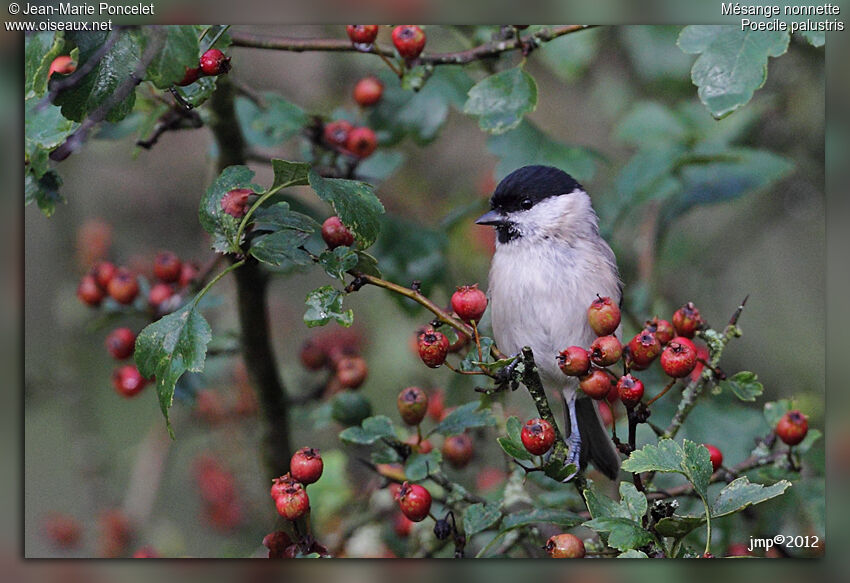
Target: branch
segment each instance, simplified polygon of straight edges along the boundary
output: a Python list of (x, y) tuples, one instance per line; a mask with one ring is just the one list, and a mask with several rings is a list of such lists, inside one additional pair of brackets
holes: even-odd
[(517, 368), (522, 380), (533, 400), (539, 416), (549, 422), (554, 429), (556, 438), (550, 461), (557, 459), (565, 460), (568, 452), (566, 442), (553, 415), (541, 381), (531, 348), (527, 346), (522, 349), (520, 356), (520, 361)]

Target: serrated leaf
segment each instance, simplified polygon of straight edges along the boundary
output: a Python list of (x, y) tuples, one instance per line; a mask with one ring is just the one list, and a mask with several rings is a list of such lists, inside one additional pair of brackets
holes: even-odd
[(638, 548), (650, 544), (654, 539), (653, 535), (638, 524), (631, 520), (623, 518), (596, 518), (582, 524), (598, 532), (604, 533), (608, 533), (607, 544), (612, 547), (622, 551)]
[(249, 253), (261, 262), (276, 266), (282, 266), (289, 262), (299, 265), (308, 265), (312, 263), (310, 256), (301, 248), (306, 241), (310, 237), (310, 233), (292, 229), (283, 229), (273, 233), (257, 237), (252, 241)]
[(447, 436), (462, 434), (465, 430), (478, 427), (491, 426), (495, 424), (496, 420), (489, 409), (479, 409), (480, 403), (474, 401), (457, 407), (429, 432), (429, 434), (437, 433)]
[(637, 490), (633, 483), (624, 481), (620, 483), (619, 492), (621, 497), (620, 506), (624, 512), (625, 516), (639, 523), (646, 514), (648, 506), (647, 500), (645, 494)]
[(516, 459), (529, 461), (533, 459), (533, 457), (521, 444), (514, 441), (507, 437), (498, 437), (497, 441), (502, 449), (510, 456)]
[[(262, 108), (253, 101), (244, 97), (236, 99), (236, 113), (246, 140), (249, 144), (265, 148), (278, 146), (298, 134), (309, 121), (309, 116), (299, 107), (274, 93), (266, 92), (261, 95), (263, 102)], [(303, 177), (306, 179), (306, 169)]]
[(306, 163), (288, 161), (280, 159), (272, 159), (271, 162), (274, 175), (274, 179), (272, 189), (293, 186), (303, 186), (309, 183), (308, 178), (310, 169), (310, 165)]
[(816, 47), (820, 47), (824, 46), (825, 42), (825, 31), (811, 30), (802, 30), (798, 32), (813, 46)]
[(699, 55), (692, 68), (691, 74), (692, 80), (697, 87), (700, 99), (715, 118), (722, 118), (748, 102), (766, 80), (768, 57), (777, 57), (786, 52), (790, 37), (788, 31), (758, 31), (744, 30), (734, 25), (692, 25), (684, 28), (679, 36), (678, 45), (684, 52)]
[(283, 229), (289, 229), (303, 232), (309, 234), (319, 231), (321, 227), (317, 221), (307, 215), (291, 210), (288, 202), (279, 202), (269, 206), (257, 209), (253, 216), (253, 222), (256, 230), (265, 231), (277, 231)]
[(592, 518), (617, 517), (628, 518), (627, 514), (619, 504), (604, 494), (598, 492), (594, 483), (590, 482), (583, 493), (588, 509)]
[(327, 274), (339, 280), (344, 280), (346, 273), (357, 265), (359, 258), (355, 251), (348, 247), (344, 246), (340, 246), (333, 249), (323, 251), (319, 256), (318, 261)]
[(683, 444), (684, 459), (682, 463), (685, 475), (694, 485), (697, 492), (705, 499), (713, 470), (709, 450), (703, 445), (684, 439)]
[(361, 248), (367, 248), (375, 242), (380, 230), (380, 216), (385, 212), (382, 204), (375, 194), (371, 185), (360, 181), (322, 177), (312, 169), (309, 173), (309, 183), (320, 198), (331, 205), (342, 222), (352, 233)]
[(435, 449), (426, 454), (415, 452), (410, 455), (407, 460), (404, 471), (406, 479), (410, 481), (416, 482), (424, 480), (433, 470), (438, 470), (442, 461), (442, 455), (440, 451)]
[(155, 37), (160, 36), (162, 45), (154, 56), (146, 71), (146, 80), (151, 81), (158, 89), (165, 89), (178, 82), (185, 76), (187, 67), (198, 67), (199, 47), (198, 37), (195, 26), (181, 25), (171, 25), (155, 27), (142, 27), (141, 32), (142, 46), (147, 46)]
[(788, 480), (782, 480), (770, 486), (766, 486), (759, 484), (750, 483), (748, 478), (744, 476), (736, 479), (720, 491), (712, 506), (712, 516), (716, 517), (731, 514), (752, 505), (760, 503), (782, 494), (792, 485)]
[(479, 127), (490, 134), (502, 134), (516, 127), (527, 113), (533, 112), (537, 104), (537, 87), (533, 77), (520, 66), (488, 76), (470, 89), (464, 109), (464, 113), (478, 117)]
[(632, 453), (622, 464), (622, 469), (627, 472), (636, 473), (652, 471), (671, 472), (682, 473), (683, 450), (675, 441), (668, 439), (662, 439), (656, 444), (648, 444)]
[(645, 559), (649, 557), (644, 552), (633, 549), (630, 549), (618, 555), (616, 558), (621, 559)]
[(63, 31), (55, 32), (43, 32), (25, 36), (25, 54), (24, 58), (25, 68), (25, 79), (24, 94), (27, 99), (31, 96), (40, 97), (46, 93), (48, 82), (48, 75), (50, 67), (54, 59), (61, 55), (65, 44)]
[(190, 302), (179, 309), (144, 328), (136, 338), (134, 358), (140, 373), (147, 378), (156, 377), (156, 391), (162, 412), (165, 417), (169, 432), (173, 436), (169, 418), (169, 410), (172, 405), (176, 381), (187, 371), (200, 372), (204, 369), (207, 346), (212, 338), (210, 326), (195, 306), (195, 302)]
[[(134, 35), (127, 32), (116, 32), (120, 36), (89, 73), (74, 86), (66, 89), (59, 93), (54, 101), (56, 105), (61, 107), (62, 114), (69, 119), (80, 122), (112, 97), (118, 87), (128, 80), (140, 62), (140, 50)], [(66, 38), (79, 49), (78, 69), (92, 58), (111, 33), (107, 32), (92, 31), (76, 32), (66, 33)], [(135, 92), (131, 91), (129, 95), (110, 109), (106, 116), (106, 121), (114, 122), (123, 119), (132, 111), (135, 100)]]
[(460, 370), (469, 371), (478, 370), (480, 364), (486, 367), (491, 364), (487, 362), (490, 357), (492, 346), (495, 344), (493, 339), (482, 335), (479, 339), (479, 344), (481, 348), (481, 353), (479, 358), (478, 346), (472, 346), (467, 354), (460, 364)]
[(675, 515), (663, 518), (655, 524), (655, 531), (662, 536), (677, 538), (682, 538), (692, 531), (705, 523), (705, 515), (699, 516), (684, 516)]
[(238, 252), (240, 242), (235, 240), (241, 219), (232, 216), (224, 212), (221, 205), (221, 201), (225, 194), (234, 189), (243, 188), (259, 193), (263, 191), (263, 188), (251, 182), (255, 173), (246, 166), (237, 165), (225, 168), (202, 196), (199, 209), (199, 220), (205, 231), (219, 238), (219, 245), (226, 249), (217, 249), (223, 252)]
[(509, 514), (502, 520), (502, 532), (516, 528), (526, 526), (537, 524), (554, 524), (565, 528), (569, 528), (577, 526), (585, 520), (577, 514), (565, 510), (549, 509), (537, 509), (533, 510)]
[(303, 318), (308, 327), (322, 326), (333, 320), (345, 327), (350, 327), (353, 322), (354, 314), (352, 309), (343, 311), (342, 306), (343, 293), (330, 286), (323, 286), (310, 292), (306, 298), (307, 310)]
[(395, 438), (395, 432), (392, 421), (387, 417), (382, 415), (365, 418), (359, 427), (350, 427), (344, 430), (339, 434), (339, 438), (345, 442), (357, 444), (371, 444), (382, 438)]
[(501, 517), (501, 513), (498, 507), (492, 504), (479, 503), (468, 506), (463, 513), (463, 529), (468, 538), (491, 527), (497, 523)]
[(575, 464), (564, 464), (563, 460), (553, 457), (543, 466), (544, 474), (556, 481), (562, 482), (575, 475), (578, 470)]
[(78, 128), (79, 124), (64, 117), (58, 107), (48, 103), (42, 104), (36, 97), (25, 101), (25, 140), (28, 152), (36, 146), (51, 151), (59, 145)]
[(378, 262), (376, 258), (365, 252), (360, 250), (356, 250), (358, 261), (354, 269), (360, 273), (377, 277), (382, 277), (382, 273), (378, 266)]
[(719, 385), (722, 390), (728, 390), (733, 392), (741, 401), (755, 401), (757, 397), (761, 396), (763, 392), (763, 385), (759, 382), (756, 374), (748, 371), (740, 371), (730, 378), (720, 382)]
[(506, 432), (509, 439), (514, 442), (521, 445), (522, 443), (521, 437), (522, 427), (522, 422), (515, 416), (510, 416), (506, 421)]

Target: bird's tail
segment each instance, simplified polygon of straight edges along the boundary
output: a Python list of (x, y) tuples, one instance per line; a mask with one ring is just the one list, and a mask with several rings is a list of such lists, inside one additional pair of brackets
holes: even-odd
[(619, 454), (610, 437), (598, 412), (596, 403), (592, 398), (580, 397), (576, 399), (575, 405), (578, 428), (582, 443), (580, 462), (582, 469), (590, 460), (594, 467), (612, 480), (617, 478), (621, 462)]

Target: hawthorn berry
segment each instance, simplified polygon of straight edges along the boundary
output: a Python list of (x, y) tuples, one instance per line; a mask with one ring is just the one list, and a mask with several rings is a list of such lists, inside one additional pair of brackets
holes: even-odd
[(107, 286), (107, 291), (112, 298), (119, 303), (126, 305), (132, 303), (138, 294), (139, 290), (139, 285), (136, 276), (128, 270), (124, 268), (118, 268)]
[(149, 305), (155, 308), (158, 308), (172, 296), (174, 292), (172, 286), (166, 283), (159, 282), (151, 287), (148, 294), (148, 301)]
[(73, 73), (76, 69), (76, 64), (70, 56), (66, 55), (62, 55), (57, 57), (52, 61), (48, 71), (48, 79), (55, 73), (66, 75)]
[(437, 422), (442, 421), (446, 414), (444, 399), (444, 393), (442, 389), (437, 389), (430, 394), (428, 401), (427, 414), (433, 421)]
[(622, 346), (618, 339), (614, 336), (601, 336), (595, 339), (591, 345), (589, 353), (591, 361), (595, 364), (602, 367), (611, 365), (617, 362), (622, 356)]
[(315, 371), (324, 367), (327, 362), (327, 354), (319, 344), (313, 340), (306, 340), (302, 346), (299, 353), (299, 358), (301, 363), (306, 369)]
[(442, 450), (443, 457), (453, 468), (460, 469), (466, 466), (472, 458), (474, 450), (472, 440), (467, 434), (458, 434), (446, 438), (443, 443)]
[(449, 346), (449, 342), (445, 335), (430, 328), (419, 336), (418, 341), (418, 348), (420, 357), (425, 364), (431, 368), (437, 368), (442, 365), (446, 358)]
[(451, 298), (451, 302), (452, 308), (459, 318), (466, 322), (475, 321), (479, 321), (485, 312), (488, 302), (487, 298), (484, 292), (478, 289), (478, 284), (457, 287)]
[(352, 124), (345, 120), (337, 120), (325, 124), (323, 130), (323, 140), (330, 145), (337, 147), (345, 147), (348, 140), (349, 134), (353, 128)]
[(263, 539), (262, 543), (268, 550), (268, 558), (284, 558), (284, 554), (287, 548), (292, 545), (292, 541), (288, 534), (282, 531), (276, 531), (266, 535)]
[(406, 59), (414, 59), (420, 55), (426, 43), (426, 37), (425, 33), (419, 26), (413, 25), (401, 25), (394, 28), (392, 35), (392, 40), (395, 47), (399, 54)]
[(105, 290), (116, 271), (116, 267), (113, 263), (106, 261), (101, 261), (92, 268), (91, 273), (100, 287)]
[(585, 547), (583, 542), (579, 537), (566, 533), (552, 536), (548, 540), (546, 544), (545, 549), (551, 558), (566, 558), (571, 559), (584, 558), (585, 554)]
[(182, 288), (187, 286), (191, 283), (195, 281), (199, 273), (197, 266), (189, 262), (182, 262), (180, 275), (178, 279), (178, 286)]
[(403, 514), (413, 522), (419, 522), (428, 516), (431, 507), (432, 499), (428, 490), (419, 484), (411, 484), (405, 481), (395, 495)]
[(787, 412), (779, 421), (776, 426), (775, 431), (778, 437), (787, 445), (792, 446), (799, 444), (806, 437), (808, 430), (808, 417), (797, 410), (793, 410)]
[(200, 67), (192, 67), (186, 66), (184, 76), (180, 81), (175, 84), (178, 86), (187, 86), (193, 83), (198, 80), (201, 76), (202, 71), (201, 71)]
[(353, 98), (360, 106), (365, 107), (375, 105), (381, 99), (384, 87), (382, 82), (376, 77), (372, 76), (368, 76), (359, 80), (355, 85), (353, 92)]
[(619, 308), (615, 302), (609, 297), (602, 297), (598, 296), (593, 301), (588, 309), (587, 316), (589, 324), (597, 336), (605, 336), (613, 334), (619, 325), (621, 318), (621, 313)]
[(147, 385), (147, 380), (140, 373), (135, 365), (128, 364), (119, 367), (114, 370), (112, 377), (112, 382), (116, 392), (122, 396), (129, 398), (137, 396)]
[(86, 305), (94, 307), (99, 306), (103, 300), (105, 296), (104, 290), (98, 284), (95, 276), (88, 274), (82, 277), (77, 289), (77, 297)]
[(413, 451), (424, 454), (430, 453), (433, 449), (433, 445), (430, 440), (426, 439), (419, 440), (419, 437), (416, 435), (412, 435), (404, 442), (409, 445), (410, 445)]
[(569, 376), (582, 376), (586, 375), (590, 367), (590, 356), (587, 350), (578, 346), (571, 346), (560, 352), (557, 358), (558, 365), (564, 373)]
[(708, 444), (702, 444), (708, 450), (713, 470), (714, 473), (721, 467), (723, 460), (723, 455), (721, 451), (716, 447), (712, 445)]
[(294, 481), (290, 473), (288, 473), (272, 480), (272, 485), (270, 489), (270, 495), (273, 500), (275, 500), (284, 494), (286, 489), (291, 486)]
[(662, 352), (660, 360), (662, 368), (667, 375), (676, 378), (681, 378), (689, 375), (693, 370), (697, 363), (697, 351), (695, 346), (692, 341), (685, 337), (679, 336), (671, 340), (667, 345)]
[(323, 468), (323, 462), (319, 450), (315, 448), (305, 447), (296, 451), (293, 455), (290, 462), (290, 473), (292, 478), (304, 485), (308, 485), (318, 481), (322, 474)]
[(594, 399), (600, 400), (605, 398), (614, 384), (613, 378), (609, 373), (602, 369), (594, 369), (587, 375), (580, 377), (579, 387), (589, 396)]
[(675, 331), (673, 325), (668, 321), (656, 317), (651, 320), (647, 321), (645, 325), (646, 330), (654, 333), (658, 341), (663, 345), (667, 344), (675, 335)]
[(347, 25), (346, 30), (349, 37), (352, 42), (358, 44), (372, 44), (377, 37), (379, 29), (378, 25)]
[(105, 343), (107, 350), (114, 359), (121, 360), (131, 357), (134, 351), (135, 335), (130, 328), (120, 327), (112, 331), (106, 338)]
[(397, 408), (402, 419), (407, 425), (414, 426), (419, 425), (428, 411), (428, 397), (424, 390), (418, 387), (412, 386), (404, 389), (397, 395)]
[(630, 374), (626, 374), (619, 379), (616, 386), (620, 399), (627, 408), (631, 408), (638, 404), (642, 398), (644, 393), (644, 386), (642, 382)]
[(405, 539), (410, 533), (414, 523), (402, 513), (397, 513), (394, 518), (393, 525), (393, 529), (397, 536)]
[(154, 260), (154, 276), (165, 283), (174, 283), (180, 279), (182, 268), (182, 263), (178, 256), (172, 252), (168, 251), (162, 251), (157, 254)]
[(133, 534), (133, 528), (129, 518), (124, 512), (117, 508), (111, 508), (102, 513), (98, 520), (100, 531), (98, 539), (99, 551), (101, 556), (109, 558), (113, 558), (121, 556), (130, 544)]
[(523, 445), (528, 452), (534, 455), (541, 455), (547, 452), (553, 446), (556, 436), (553, 426), (547, 420), (540, 418), (529, 419), (523, 426), (520, 435)]
[(310, 504), (308, 495), (302, 484), (296, 481), (288, 482), (281, 490), (281, 493), (275, 500), (276, 509), (281, 516), (288, 520), (296, 520), (305, 514), (310, 509)]
[(694, 381), (698, 380), (701, 375), (704, 368), (703, 361), (708, 361), (710, 354), (708, 348), (701, 344), (696, 346), (697, 348), (697, 364), (689, 376), (690, 379)]
[(239, 188), (228, 191), (221, 199), (221, 207), (223, 212), (229, 215), (240, 219), (245, 216), (249, 207), (248, 198), (255, 193), (248, 189), (242, 188)]
[(345, 148), (358, 158), (365, 158), (371, 155), (376, 149), (378, 144), (376, 135), (373, 130), (368, 127), (362, 126), (355, 127), (349, 132)]
[(368, 376), (368, 366), (366, 362), (362, 357), (356, 356), (341, 358), (337, 363), (336, 368), (336, 377), (344, 388), (354, 389), (359, 388)]
[(80, 541), (82, 534), (82, 530), (78, 521), (69, 515), (59, 513), (55, 513), (46, 518), (44, 526), (45, 534), (52, 544), (60, 548), (70, 548), (76, 546)]
[(697, 330), (702, 326), (703, 322), (699, 311), (692, 302), (688, 302), (675, 312), (672, 319), (672, 323), (676, 331), (677, 335), (692, 339)]
[(230, 58), (225, 55), (221, 50), (215, 48), (211, 48), (204, 53), (200, 58), (199, 63), (201, 71), (206, 75), (211, 76), (217, 76), (228, 72), (230, 68)]
[(340, 246), (350, 246), (354, 244), (355, 238), (353, 234), (347, 229), (338, 216), (331, 216), (324, 221), (321, 228), (321, 235), (330, 250)]
[(608, 403), (604, 401), (600, 401), (598, 405), (599, 414), (604, 426), (608, 427), (612, 425), (614, 421), (614, 416), (611, 407)]
[(639, 370), (647, 368), (660, 354), (662, 350), (662, 345), (655, 333), (648, 330), (643, 330), (629, 341), (628, 346), (628, 351), (630, 359), (630, 364), (632, 368)]

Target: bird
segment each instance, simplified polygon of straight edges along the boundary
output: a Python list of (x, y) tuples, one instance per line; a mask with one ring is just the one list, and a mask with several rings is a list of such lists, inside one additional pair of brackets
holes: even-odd
[[(569, 446), (568, 462), (583, 470), (588, 462), (609, 478), (616, 479), (620, 464), (620, 456), (601, 419), (596, 402), (578, 389), (578, 379), (562, 374), (556, 359), (559, 352), (572, 345), (588, 347), (596, 337), (587, 320), (587, 309), (596, 297), (609, 297), (618, 304), (622, 301), (622, 286), (614, 253), (599, 233), (598, 219), (585, 188), (565, 171), (551, 166), (531, 165), (515, 170), (502, 179), (490, 197), (490, 210), (475, 221), (479, 225), (495, 227), (497, 238), (488, 278), (488, 289), (493, 337), (500, 351), (515, 356), (527, 345), (532, 349), (546, 393), (560, 392), (564, 400), (566, 442)], [(619, 326), (614, 335), (619, 338), (622, 332)], [(571, 480), (575, 473), (564, 479)]]

